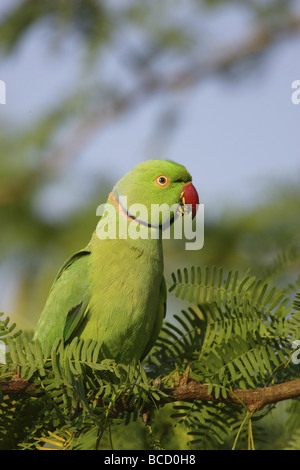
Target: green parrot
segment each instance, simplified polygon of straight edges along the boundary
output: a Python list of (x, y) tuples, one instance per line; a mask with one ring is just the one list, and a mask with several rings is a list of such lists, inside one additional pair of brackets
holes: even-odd
[[(94, 233), (87, 247), (77, 252), (66, 261), (57, 274), (42, 312), (33, 339), (39, 341), (43, 349), (51, 348), (56, 338), (63, 338), (65, 343), (70, 342), (76, 336), (84, 340), (89, 339), (101, 342), (99, 359), (110, 358), (119, 362), (128, 363), (134, 359), (143, 359), (150, 350), (159, 334), (166, 311), (166, 301), (167, 293), (163, 269), (162, 231), (167, 222), (172, 223), (176, 215), (167, 211), (160, 213), (156, 224), (151, 225), (153, 209), (158, 204), (177, 205), (182, 213), (188, 203), (194, 217), (199, 201), (197, 192), (191, 181), (191, 176), (183, 166), (171, 161), (159, 160), (150, 160), (139, 164), (125, 175), (114, 187), (107, 200), (104, 212)], [(128, 232), (121, 231), (120, 227), (125, 228)]]

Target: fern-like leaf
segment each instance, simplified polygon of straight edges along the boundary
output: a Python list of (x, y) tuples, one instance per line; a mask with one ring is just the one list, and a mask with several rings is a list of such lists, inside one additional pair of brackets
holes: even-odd
[(187, 300), (192, 304), (215, 303), (219, 306), (229, 305), (231, 307), (238, 307), (245, 308), (246, 304), (252, 307), (268, 309), (269, 313), (277, 307), (284, 298), (283, 293), (258, 279), (247, 274), (240, 279), (238, 271), (233, 272), (229, 271), (225, 276), (223, 269), (214, 267), (211, 268), (191, 267), (189, 271), (186, 267), (182, 270), (178, 269), (176, 274), (172, 272), (172, 278), (173, 284), (169, 287), (169, 292), (173, 292), (176, 297)]

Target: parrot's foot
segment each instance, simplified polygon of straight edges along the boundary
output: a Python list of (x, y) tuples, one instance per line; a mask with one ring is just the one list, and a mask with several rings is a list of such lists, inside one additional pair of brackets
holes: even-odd
[(20, 371), (20, 367), (18, 364), (17, 368), (17, 372), (16, 373), (12, 378), (12, 380), (20, 380), (21, 378)]
[(81, 403), (80, 405), (79, 400), (77, 400), (77, 403), (75, 407), (73, 406), (71, 406), (70, 412), (69, 414), (69, 418), (71, 422), (81, 410), (82, 408)]
[(181, 378), (180, 379), (179, 384), (182, 385), (187, 385), (188, 381), (189, 381), (190, 365), (189, 363), (185, 372)]
[(157, 388), (158, 389), (160, 389), (162, 384), (162, 380), (159, 378), (154, 379), (151, 383), (151, 385)]
[(145, 424), (149, 423), (150, 421), (150, 415), (148, 411), (143, 411), (142, 414), (142, 419)]

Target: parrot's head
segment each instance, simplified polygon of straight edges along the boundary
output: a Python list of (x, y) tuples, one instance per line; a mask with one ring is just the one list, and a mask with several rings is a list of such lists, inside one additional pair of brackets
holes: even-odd
[[(168, 210), (160, 210), (163, 208), (171, 208), (177, 207), (177, 214), (184, 214), (188, 212), (192, 212), (192, 218), (196, 215), (199, 198), (196, 190), (192, 183), (192, 177), (185, 167), (172, 161), (164, 160), (150, 160), (139, 164), (125, 175), (114, 187), (110, 197), (115, 204), (123, 205), (126, 200), (126, 207), (123, 207), (125, 213), (138, 221), (151, 225), (151, 217), (159, 205), (159, 225), (162, 226), (173, 222), (176, 215)], [(147, 207), (148, 217), (143, 209), (139, 211), (137, 204)]]

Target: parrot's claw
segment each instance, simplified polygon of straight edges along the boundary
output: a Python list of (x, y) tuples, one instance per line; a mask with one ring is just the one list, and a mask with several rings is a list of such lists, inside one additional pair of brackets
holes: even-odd
[(159, 378), (157, 378), (151, 382), (151, 384), (152, 386), (158, 388), (156, 389), (160, 389), (162, 384), (162, 380)]
[(188, 381), (189, 381), (190, 365), (189, 363), (187, 367), (187, 368), (184, 374), (183, 375), (180, 380), (180, 385), (187, 385)]

